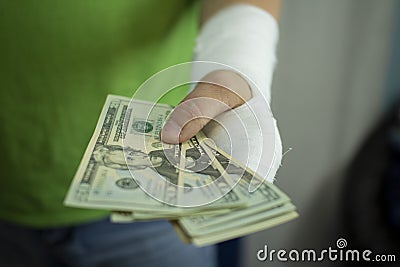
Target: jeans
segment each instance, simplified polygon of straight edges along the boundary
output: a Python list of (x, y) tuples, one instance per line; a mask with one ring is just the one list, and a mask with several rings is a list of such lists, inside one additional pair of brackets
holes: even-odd
[(113, 224), (108, 219), (67, 227), (39, 229), (24, 227), (9, 223), (0, 221), (0, 266), (15, 267), (13, 266), (51, 267), (56, 266), (61, 267), (72, 266), (83, 267), (102, 266), (106, 267), (110, 266), (123, 267), (127, 266), (154, 267), (168, 267), (193, 266), (216, 267), (216, 250), (214, 246), (199, 248), (184, 243), (180, 240), (170, 224), (166, 221), (141, 222), (125, 224)]

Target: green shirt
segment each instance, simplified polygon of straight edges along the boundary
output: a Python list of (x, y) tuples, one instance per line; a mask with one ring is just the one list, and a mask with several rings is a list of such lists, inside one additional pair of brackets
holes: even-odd
[[(104, 216), (106, 212), (63, 207), (64, 197), (93, 131), (104, 101), (109, 93), (131, 96), (139, 85), (157, 71), (174, 64), (191, 60), (192, 52), (197, 25), (196, 5), (186, 0), (171, 0), (167, 1), (151, 0), (43, 0), (0, 1), (0, 82), (1, 86), (0, 97), (0, 146), (1, 155), (0, 204), (0, 219), (38, 227), (66, 225), (95, 219)], [(166, 100), (173, 104), (177, 103), (183, 95), (172, 95)]]

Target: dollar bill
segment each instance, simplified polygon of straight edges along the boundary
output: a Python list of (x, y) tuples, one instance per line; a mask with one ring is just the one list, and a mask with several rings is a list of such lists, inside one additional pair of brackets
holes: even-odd
[(298, 212), (292, 211), (279, 216), (273, 217), (266, 220), (262, 220), (254, 223), (245, 225), (231, 229), (231, 228), (211, 234), (199, 236), (191, 236), (185, 231), (180, 227), (179, 223), (174, 223), (174, 227), (180, 237), (184, 242), (191, 243), (197, 246), (204, 246), (213, 244), (221, 242), (235, 238), (247, 235), (270, 228), (284, 223), (294, 219), (298, 217)]
[[(173, 206), (178, 203), (178, 185), (181, 144), (175, 145), (161, 143), (159, 134), (164, 121), (172, 110), (171, 106), (141, 101), (119, 96), (110, 95), (107, 98), (95, 130), (75, 175), (65, 200), (66, 206), (89, 208), (163, 212), (173, 214), (193, 213), (203, 209), (213, 209), (228, 208), (247, 205), (242, 196), (233, 190), (221, 197), (221, 193), (227, 185), (215, 182), (206, 196), (201, 189), (183, 191), (184, 199), (213, 202), (211, 204), (195, 208), (188, 209)], [(203, 173), (194, 179), (186, 179), (185, 184), (186, 188), (196, 188), (206, 180), (215, 179), (208, 174)]]
[[(208, 235), (231, 229), (234, 233), (237, 227), (238, 228), (261, 221), (268, 220), (275, 217), (280, 216), (293, 211), (296, 209), (294, 205), (290, 203), (286, 203), (279, 206), (273, 208), (248, 215), (238, 216), (235, 220), (231, 220), (218, 223), (214, 223), (207, 227), (196, 227), (196, 225), (192, 225), (189, 223), (181, 223), (185, 218), (178, 219), (179, 225), (192, 237)], [(235, 213), (238, 215), (242, 215), (239, 210), (234, 210), (227, 214), (205, 214), (200, 216), (205, 217), (223, 216)]]
[[(110, 220), (115, 223), (125, 223), (139, 221), (163, 220), (176, 220), (182, 217), (182, 214), (174, 215), (169, 213), (151, 212), (129, 211), (112, 211), (110, 216)], [(224, 214), (229, 213), (232, 209), (217, 209), (213, 210), (203, 210), (196, 212), (196, 215), (211, 215)]]
[[(159, 135), (163, 124), (172, 110), (171, 106), (141, 101), (119, 96), (109, 95), (104, 106), (94, 132), (74, 177), (65, 199), (65, 205), (74, 207), (112, 210), (111, 221), (125, 223), (140, 221), (169, 219), (182, 240), (201, 246), (218, 242), (259, 231), (290, 220), (298, 216), (288, 196), (277, 188), (218, 148), (201, 132), (187, 141), (176, 145), (162, 143)], [(256, 191), (249, 193), (249, 185), (254, 178), (262, 184)]]
[[(290, 199), (275, 186), (267, 182), (262, 183), (258, 190), (249, 193), (248, 188), (254, 176), (258, 175), (239, 163), (229, 158), (229, 155), (214, 146), (210, 146), (208, 142), (204, 140), (203, 148), (206, 153), (214, 156), (213, 166), (225, 175), (231, 175), (235, 181), (234, 176), (241, 173), (241, 178), (237, 184), (236, 189), (240, 190), (243, 194), (247, 193), (247, 197), (248, 207), (232, 209), (228, 214), (207, 214), (187, 216), (180, 218), (174, 222), (174, 228), (179, 230), (179, 236), (199, 246), (220, 242), (274, 226), (297, 217), (294, 205), (290, 203)], [(260, 176), (255, 179), (261, 179)]]
[(207, 142), (203, 142), (204, 151), (208, 154), (215, 155), (215, 159), (212, 163), (213, 166), (225, 175), (231, 176), (233, 181), (238, 181), (235, 190), (246, 197), (247, 205), (245, 209), (236, 209), (228, 214), (220, 216), (195, 216), (182, 218), (179, 222), (186, 230), (192, 230), (200, 228), (207, 228), (214, 224), (218, 224), (235, 220), (240, 217), (247, 216), (273, 208), (288, 202), (290, 201), (289, 197), (271, 183), (266, 182), (262, 183), (258, 189), (253, 192), (249, 192), (248, 188), (253, 177), (258, 175), (249, 169), (237, 162), (229, 158), (229, 155), (215, 147), (208, 146)]

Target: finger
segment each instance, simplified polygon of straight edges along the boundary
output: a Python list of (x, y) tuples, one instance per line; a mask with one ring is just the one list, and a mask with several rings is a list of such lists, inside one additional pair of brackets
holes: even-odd
[(163, 142), (174, 144), (188, 140), (204, 127), (210, 120), (223, 112), (241, 105), (251, 98), (251, 91), (249, 86), (245, 80), (239, 75), (231, 71), (219, 70), (206, 75), (196, 87), (172, 112), (168, 120), (164, 126), (161, 133), (161, 138)]

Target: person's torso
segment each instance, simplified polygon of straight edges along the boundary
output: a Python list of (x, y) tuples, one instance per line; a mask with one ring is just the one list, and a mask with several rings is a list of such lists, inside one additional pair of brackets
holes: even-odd
[(152, 0), (107, 0), (77, 1), (49, 0), (41, 1), (28, 0), (24, 1), (0, 1), (0, 31), (1, 35), (0, 50), (0, 106), (2, 110), (0, 114), (0, 148), (3, 154), (1, 165), (3, 172), (1, 181), (0, 218), (7, 217), (11, 220), (25, 222), (31, 214), (36, 213), (37, 218), (28, 223), (37, 225), (58, 224), (61, 219), (45, 220), (46, 216), (56, 216), (56, 211), (68, 212), (62, 206), (62, 198), (84, 152), (107, 94), (111, 93), (131, 96), (139, 85), (152, 74), (170, 65), (190, 60), (196, 29), (196, 13), (187, 0), (160, 1)]

